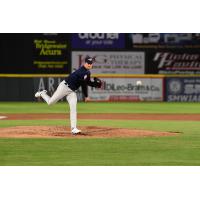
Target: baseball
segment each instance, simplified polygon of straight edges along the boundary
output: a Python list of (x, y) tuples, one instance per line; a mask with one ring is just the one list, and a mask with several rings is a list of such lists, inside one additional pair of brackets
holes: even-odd
[(142, 81), (136, 81), (136, 85), (138, 86), (142, 85)]

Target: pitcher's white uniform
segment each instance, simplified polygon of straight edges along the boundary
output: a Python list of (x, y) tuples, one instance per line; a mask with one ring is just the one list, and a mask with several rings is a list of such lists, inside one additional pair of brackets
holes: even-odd
[(76, 134), (80, 132), (82, 132), (81, 131), (77, 129), (77, 99), (76, 90), (81, 86), (82, 86), (84, 95), (87, 99), (88, 96), (86, 86), (88, 85), (92, 87), (99, 87), (96, 83), (91, 81), (90, 78), (90, 73), (89, 69), (93, 68), (92, 67), (93, 62), (93, 58), (89, 57), (86, 57), (85, 62), (85, 64), (78, 69), (67, 77), (66, 79), (61, 82), (52, 97), (48, 96), (46, 90), (44, 90), (35, 94), (35, 97), (41, 97), (46, 101), (48, 105), (52, 105), (59, 101), (61, 99), (66, 96), (66, 98), (69, 104), (70, 108), (70, 119), (72, 134)]

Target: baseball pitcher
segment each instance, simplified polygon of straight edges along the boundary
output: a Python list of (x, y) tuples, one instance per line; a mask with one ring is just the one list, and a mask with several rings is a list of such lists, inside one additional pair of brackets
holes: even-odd
[(77, 128), (77, 98), (76, 91), (81, 85), (82, 87), (83, 93), (85, 97), (85, 101), (89, 101), (88, 93), (87, 89), (87, 85), (93, 87), (95, 87), (100, 88), (102, 85), (102, 81), (99, 79), (95, 77), (93, 82), (92, 80), (91, 82), (90, 74), (91, 75), (90, 69), (92, 69), (94, 60), (92, 57), (87, 56), (85, 59), (85, 63), (78, 69), (72, 73), (61, 82), (55, 92), (51, 97), (48, 95), (46, 90), (36, 92), (35, 95), (36, 98), (42, 97), (46, 102), (49, 105), (53, 105), (65, 96), (69, 104), (70, 110), (70, 116), (71, 132), (74, 136), (82, 131)]

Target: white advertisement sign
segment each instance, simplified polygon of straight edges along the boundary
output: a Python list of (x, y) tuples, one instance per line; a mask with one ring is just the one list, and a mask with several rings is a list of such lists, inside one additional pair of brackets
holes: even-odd
[(92, 73), (97, 74), (144, 74), (145, 64), (145, 53), (143, 52), (121, 52), (101, 51), (73, 51), (72, 54), (72, 72), (85, 62), (84, 61), (85, 57), (89, 55), (90, 56), (95, 58), (95, 62), (91, 71)]
[[(102, 101), (163, 101), (163, 80), (160, 78), (139, 78), (141, 79), (135, 78), (101, 78), (104, 82), (103, 87), (99, 89), (95, 88), (88, 87), (88, 93), (89, 97), (93, 100)], [(136, 84), (137, 81), (141, 81), (141, 84), (139, 85)]]

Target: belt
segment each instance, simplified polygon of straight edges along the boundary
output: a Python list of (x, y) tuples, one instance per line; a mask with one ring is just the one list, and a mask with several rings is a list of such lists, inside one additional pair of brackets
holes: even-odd
[(70, 87), (66, 81), (65, 80), (64, 84), (73, 91), (75, 91), (71, 88)]

